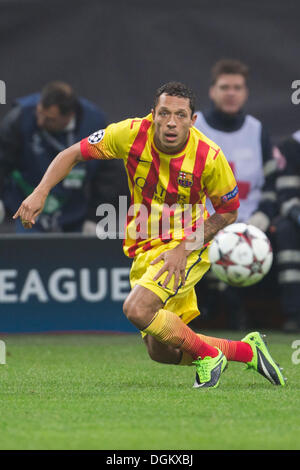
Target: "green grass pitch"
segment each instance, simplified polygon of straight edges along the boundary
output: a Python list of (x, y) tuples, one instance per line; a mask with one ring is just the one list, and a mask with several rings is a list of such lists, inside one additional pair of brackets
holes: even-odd
[[(3, 337), (7, 348), (7, 365), (0, 365), (0, 398), (1, 402), (0, 449), (50, 450), (63, 449), (145, 450), (248, 449), (299, 449), (300, 409), (300, 364), (296, 365), (292, 361), (293, 350), (291, 346), (296, 337), (273, 332), (268, 334), (268, 345), (272, 355), (278, 360), (288, 378), (288, 387), (275, 387), (254, 371), (245, 371), (243, 364), (231, 362), (222, 377), (219, 388), (214, 390), (193, 390), (194, 374), (193, 367), (168, 366), (152, 362), (148, 357), (140, 335), (15, 335)], [(239, 334), (227, 332), (209, 332), (216, 336), (238, 339)]]

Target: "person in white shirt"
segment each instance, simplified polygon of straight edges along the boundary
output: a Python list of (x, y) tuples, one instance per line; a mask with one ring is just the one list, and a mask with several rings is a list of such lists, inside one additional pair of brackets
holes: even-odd
[[(245, 112), (245, 107), (249, 94), (247, 81), (249, 72), (247, 65), (237, 60), (229, 59), (222, 59), (215, 64), (211, 71), (211, 85), (209, 89), (211, 104), (209, 108), (196, 112), (197, 118), (195, 125), (198, 129), (219, 145), (223, 150), (236, 178), (239, 190), (240, 206), (237, 222), (252, 223), (264, 231), (268, 229), (270, 221), (276, 212), (276, 194), (274, 190), (274, 176), (276, 172), (276, 163), (272, 155), (272, 146), (268, 133), (259, 119)], [(226, 294), (230, 297), (231, 319), (231, 328), (245, 329), (246, 314), (242, 306), (241, 297), (244, 293), (239, 289), (226, 289)], [(207, 203), (210, 214), (214, 212), (213, 207)], [(212, 279), (212, 285), (216, 284), (215, 279)], [(207, 277), (213, 276), (210, 271)]]

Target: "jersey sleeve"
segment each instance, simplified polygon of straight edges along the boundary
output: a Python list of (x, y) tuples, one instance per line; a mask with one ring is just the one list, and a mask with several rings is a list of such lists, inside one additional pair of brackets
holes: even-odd
[(130, 141), (134, 138), (135, 128), (131, 125), (132, 119), (127, 119), (127, 120), (111, 124), (105, 129), (101, 129), (80, 141), (81, 154), (85, 160), (100, 159), (100, 160), (123, 159), (128, 155), (128, 151), (130, 147)]
[(238, 186), (230, 166), (221, 149), (208, 156), (204, 172), (203, 182), (205, 193), (210, 199), (216, 212), (220, 214), (236, 210), (240, 207)]

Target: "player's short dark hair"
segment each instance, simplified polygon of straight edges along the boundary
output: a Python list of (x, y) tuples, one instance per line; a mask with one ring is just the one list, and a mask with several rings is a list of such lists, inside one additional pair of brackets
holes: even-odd
[(215, 63), (211, 70), (211, 80), (212, 84), (215, 84), (217, 80), (221, 75), (226, 74), (238, 74), (244, 76), (246, 83), (248, 78), (249, 72), (249, 67), (245, 64), (238, 60), (232, 59), (222, 59)]
[(154, 104), (154, 109), (156, 108), (159, 98), (164, 93), (169, 96), (175, 96), (189, 99), (189, 102), (191, 110), (191, 115), (193, 116), (195, 109), (195, 96), (192, 90), (185, 85), (179, 82), (173, 81), (165, 84), (158, 88), (155, 95)]
[(78, 101), (76, 95), (74, 91), (70, 85), (64, 82), (59, 81), (55, 81), (47, 84), (42, 90), (41, 95), (40, 102), (44, 108), (48, 108), (54, 105), (58, 106), (59, 110), (62, 115), (66, 115), (76, 111), (78, 105)]

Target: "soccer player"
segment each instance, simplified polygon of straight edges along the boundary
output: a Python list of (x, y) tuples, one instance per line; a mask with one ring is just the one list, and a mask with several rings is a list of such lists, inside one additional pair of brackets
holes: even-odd
[[(127, 256), (133, 258), (130, 279), (132, 289), (124, 304), (124, 314), (141, 331), (151, 359), (162, 363), (196, 365), (196, 380), (194, 386), (198, 388), (217, 387), (229, 359), (246, 363), (276, 385), (285, 385), (285, 381), (279, 368), (270, 355), (260, 334), (256, 332), (248, 335), (241, 341), (230, 341), (196, 334), (187, 324), (199, 314), (194, 286), (209, 268), (208, 244), (219, 230), (235, 221), (239, 204), (236, 181), (221, 149), (193, 126), (196, 118), (193, 93), (181, 83), (170, 82), (158, 89), (151, 114), (143, 118), (128, 119), (108, 126), (58, 154), (49, 167), (37, 188), (21, 205), (13, 218), (20, 217), (25, 227), (31, 227), (42, 210), (44, 202), (52, 187), (65, 177), (74, 165), (85, 160), (119, 158), (123, 159), (128, 176), (129, 187), (132, 195), (132, 203), (128, 213), (124, 251)], [(189, 223), (180, 230), (176, 224), (175, 216), (177, 206), (192, 208), (187, 219)], [(209, 218), (206, 210), (199, 215), (196, 205), (205, 204), (206, 193), (214, 204), (215, 214)], [(205, 234), (202, 245), (195, 248), (193, 241), (202, 227)], [(164, 215), (167, 211), (172, 223), (169, 229), (164, 228)], [(158, 231), (152, 234), (153, 218), (158, 222)], [(144, 234), (139, 228), (143, 224)]]

